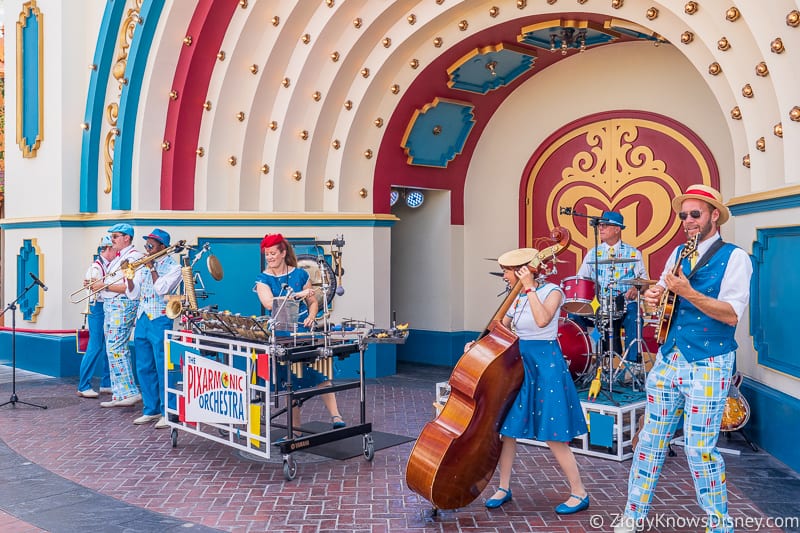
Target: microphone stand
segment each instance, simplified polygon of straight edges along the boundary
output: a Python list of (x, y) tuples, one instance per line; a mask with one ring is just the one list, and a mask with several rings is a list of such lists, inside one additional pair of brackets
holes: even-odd
[[(599, 267), (597, 250), (599, 249), (599, 224), (612, 222), (601, 216), (594, 216), (574, 211), (572, 208), (566, 208), (560, 208), (559, 213), (563, 214), (587, 218), (589, 225), (593, 227), (594, 243), (594, 280), (595, 300), (600, 303), (601, 299), (599, 276)], [(595, 355), (594, 364), (586, 371), (581, 379), (580, 386), (581, 390), (587, 390), (596, 372), (598, 366), (602, 368), (606, 352), (604, 349), (605, 346), (602, 335), (598, 343), (598, 351)], [(607, 339), (609, 350), (609, 360), (608, 365), (609, 373), (609, 387), (611, 387), (611, 377), (613, 370), (613, 347), (611, 344), (611, 339)], [(613, 405), (618, 406), (619, 402), (614, 401), (611, 390), (604, 390), (601, 385), (601, 391)], [(600, 318), (595, 312), (595, 329), (600, 328), (598, 322)], [(609, 317), (610, 321), (614, 319)], [(603, 336), (607, 333), (604, 331)]]
[(12, 393), (9, 401), (0, 404), (0, 407), (10, 404), (15, 408), (17, 403), (47, 410), (47, 406), (26, 402), (19, 399), (16, 393), (16, 319), (15, 321), (17, 304), (32, 287), (38, 282), (34, 279), (17, 297), (13, 302), (9, 303), (2, 313), (4, 315), (8, 310), (12, 311), (12, 387)]

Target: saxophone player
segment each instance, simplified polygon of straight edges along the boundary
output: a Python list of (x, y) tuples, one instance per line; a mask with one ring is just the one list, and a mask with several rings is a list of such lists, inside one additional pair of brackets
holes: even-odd
[[(735, 329), (748, 303), (752, 266), (748, 254), (739, 247), (721, 240), (718, 228), (729, 219), (730, 213), (718, 191), (705, 185), (692, 185), (672, 201), (672, 207), (682, 222), (683, 228), (691, 243), (674, 250), (658, 283), (647, 290), (644, 296), (649, 305), (659, 305), (666, 290), (675, 295), (675, 305), (664, 343), (659, 349), (656, 362), (647, 379), (646, 388), (648, 399), (643, 427), (633, 456), (628, 485), (628, 495), (623, 517), (615, 527), (615, 533), (628, 533), (642, 529), (666, 454), (665, 450), (682, 416), (686, 454), (696, 491), (697, 502), (706, 518), (706, 531), (713, 533), (732, 533), (733, 525), (729, 514), (724, 461), (716, 446), (736, 355)], [(691, 254), (691, 245), (698, 234), (696, 252)]]
[[(80, 366), (77, 396), (85, 398), (96, 398), (100, 395), (92, 387), (92, 379), (99, 363), (102, 367), (102, 374), (100, 386), (100, 392), (111, 392), (111, 386), (109, 366), (105, 342), (103, 301), (102, 296), (98, 295), (89, 299), (88, 316), (89, 341)], [(87, 291), (91, 291), (90, 286), (93, 282), (104, 279), (111, 261), (113, 260), (116, 254), (112, 247), (112, 238), (108, 235), (104, 235), (100, 241), (97, 252), (97, 257), (89, 267), (85, 275), (84, 282)]]

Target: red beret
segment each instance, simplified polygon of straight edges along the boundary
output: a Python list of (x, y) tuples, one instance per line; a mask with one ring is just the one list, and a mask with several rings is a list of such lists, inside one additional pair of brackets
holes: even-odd
[(270, 247), (277, 245), (281, 243), (285, 240), (281, 233), (276, 234), (266, 234), (261, 242), (261, 249), (263, 250)]

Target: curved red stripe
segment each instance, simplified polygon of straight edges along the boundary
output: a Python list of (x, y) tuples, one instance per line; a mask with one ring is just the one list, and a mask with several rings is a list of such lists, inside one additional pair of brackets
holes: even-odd
[(167, 112), (164, 139), (170, 143), (170, 149), (162, 153), (161, 194), (161, 210), (194, 210), (194, 182), (199, 134), (208, 86), (223, 39), (239, 0), (199, 0), (186, 33), (192, 40), (190, 45), (183, 44), (176, 68), (172, 87), (178, 94), (178, 99), (170, 101)]

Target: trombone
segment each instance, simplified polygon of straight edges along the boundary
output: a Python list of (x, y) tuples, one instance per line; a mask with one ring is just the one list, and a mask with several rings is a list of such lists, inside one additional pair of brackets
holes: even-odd
[[(117, 269), (107, 274), (96, 281), (104, 282), (103, 286), (98, 289), (91, 291), (86, 287), (82, 287), (69, 295), (69, 301), (74, 304), (82, 302), (93, 297), (119, 281), (119, 275), (121, 272), (125, 279), (133, 279), (137, 270), (143, 266), (163, 256), (174, 253), (179, 253), (185, 246), (186, 240), (181, 240), (176, 243), (168, 247), (130, 263), (125, 262)], [(82, 292), (84, 294), (78, 299)]]

